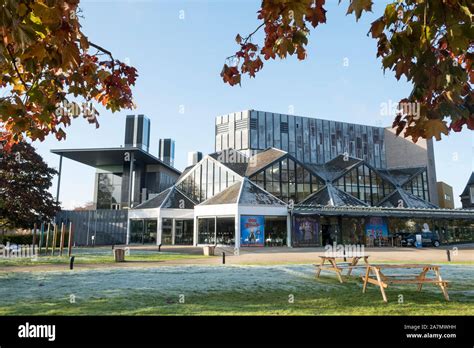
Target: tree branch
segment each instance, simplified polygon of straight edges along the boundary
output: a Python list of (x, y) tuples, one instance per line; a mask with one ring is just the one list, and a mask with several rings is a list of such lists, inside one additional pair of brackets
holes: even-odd
[(115, 61), (111, 52), (98, 45), (91, 42), (89, 42), (89, 45), (106, 54), (109, 55), (112, 60)]
[(25, 88), (26, 91), (30, 90), (29, 89), (22, 77), (20, 73), (16, 64), (16, 60), (11, 51), (9, 45), (6, 46), (6, 47), (10, 57), (12, 61), (12, 63), (17, 74), (20, 80)]

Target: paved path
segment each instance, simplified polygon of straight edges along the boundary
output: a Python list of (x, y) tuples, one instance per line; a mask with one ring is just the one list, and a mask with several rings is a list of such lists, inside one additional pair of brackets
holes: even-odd
[[(215, 265), (222, 264), (222, 250), (226, 253), (225, 264), (247, 264), (251, 265), (286, 264), (299, 264), (320, 262), (318, 256), (324, 254), (324, 248), (288, 248), (243, 248), (239, 256), (232, 255), (233, 248), (217, 249), (217, 256), (206, 258), (194, 258), (158, 261), (130, 261), (122, 263), (82, 264), (78, 263), (73, 266), (75, 270), (130, 268), (145, 268), (178, 265)], [(371, 256), (368, 260), (372, 263), (383, 262), (419, 262), (434, 263), (447, 262), (447, 247), (439, 248), (425, 248), (421, 249), (409, 248), (366, 248), (365, 253)], [(68, 270), (70, 264), (51, 264), (47, 265), (21, 266), (6, 266), (0, 267), (0, 272), (62, 271)], [(458, 263), (474, 263), (474, 245), (470, 245), (458, 245), (456, 250), (449, 246), (452, 261)], [(193, 247), (163, 247), (162, 251), (186, 253), (193, 255), (202, 254), (201, 249)], [(154, 250), (150, 246), (146, 249)]]

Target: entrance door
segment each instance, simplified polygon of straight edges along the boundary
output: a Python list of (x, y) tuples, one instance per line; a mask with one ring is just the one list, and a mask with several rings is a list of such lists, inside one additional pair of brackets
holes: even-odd
[(331, 236), (330, 227), (330, 225), (325, 224), (321, 226), (322, 232), (322, 242), (323, 246), (330, 245), (334, 244), (333, 243)]
[(144, 220), (140, 219), (136, 220), (130, 220), (130, 234), (129, 243), (132, 244), (143, 244), (143, 240)]

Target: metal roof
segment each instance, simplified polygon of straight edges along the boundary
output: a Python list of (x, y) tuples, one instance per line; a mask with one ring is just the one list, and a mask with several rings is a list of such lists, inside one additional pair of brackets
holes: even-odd
[(328, 183), (324, 187), (310, 195), (299, 204), (306, 206), (367, 206), (366, 203), (351, 195), (333, 186), (332, 184)]
[(120, 147), (118, 148), (98, 148), (76, 149), (55, 149), (50, 151), (53, 153), (59, 155), (83, 164), (96, 168), (104, 166), (113, 166), (124, 165), (125, 152), (133, 152), (135, 160), (139, 161), (146, 164), (159, 164), (179, 174), (182, 174), (179, 170), (165, 163), (156, 157), (141, 149), (134, 147)]
[(437, 208), (437, 206), (399, 187), (397, 187), (394, 192), (393, 192), (383, 199), (378, 205), (386, 207), (397, 207), (402, 200), (404, 207), (411, 208)]
[(463, 219), (468, 219), (474, 221), (474, 210), (460, 209), (420, 208), (390, 208), (384, 207), (344, 206), (340, 207), (324, 206), (321, 207), (307, 206), (300, 204), (296, 204), (292, 210), (294, 214), (314, 214), (340, 216), (359, 216), (404, 217), (410, 217), (414, 218), (418, 217), (425, 218), (445, 218), (452, 219), (456, 218)]
[(469, 196), (469, 187), (472, 185), (474, 185), (474, 173), (473, 171), (463, 191), (460, 196)]
[[(131, 209), (150, 209), (154, 208), (177, 209), (193, 209), (196, 203), (194, 202), (174, 186), (173, 186), (163, 191), (156, 196), (136, 206)], [(181, 201), (185, 205), (181, 207)]]
[(223, 191), (203, 202), (199, 205), (211, 205), (228, 204), (251, 205), (283, 206), (286, 206), (286, 203), (265, 190), (246, 178), (243, 178), (243, 180), (234, 184)]

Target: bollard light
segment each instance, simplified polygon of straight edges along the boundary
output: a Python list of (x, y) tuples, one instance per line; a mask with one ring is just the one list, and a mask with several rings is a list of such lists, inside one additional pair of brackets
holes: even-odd
[(75, 256), (71, 256), (70, 259), (70, 270), (73, 270), (74, 264)]

